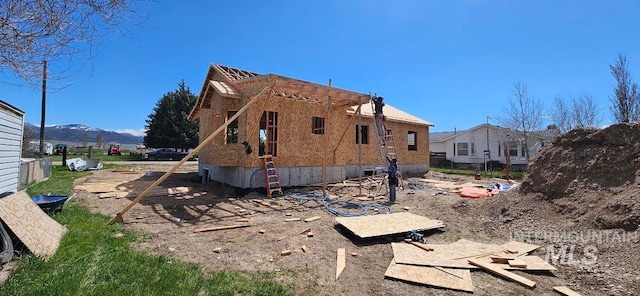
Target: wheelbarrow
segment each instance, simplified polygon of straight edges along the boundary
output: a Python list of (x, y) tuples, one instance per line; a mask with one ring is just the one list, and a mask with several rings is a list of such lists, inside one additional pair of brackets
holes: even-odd
[(64, 204), (68, 199), (68, 196), (56, 195), (39, 195), (31, 198), (44, 212), (50, 213), (56, 213), (61, 211)]

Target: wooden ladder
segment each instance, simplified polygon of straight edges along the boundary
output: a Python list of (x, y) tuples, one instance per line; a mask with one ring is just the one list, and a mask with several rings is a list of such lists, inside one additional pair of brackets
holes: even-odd
[(260, 157), (263, 161), (264, 168), (265, 174), (265, 183), (268, 197), (272, 197), (273, 192), (277, 192), (281, 195), (278, 196), (284, 196), (279, 179), (275, 165), (272, 155), (265, 155)]

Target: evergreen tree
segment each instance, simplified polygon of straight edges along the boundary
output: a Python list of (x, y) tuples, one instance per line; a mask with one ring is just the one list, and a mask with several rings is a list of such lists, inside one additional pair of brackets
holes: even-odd
[(197, 100), (197, 96), (193, 94), (183, 80), (178, 85), (178, 89), (167, 93), (160, 98), (153, 110), (148, 116), (146, 128), (147, 130), (144, 140), (144, 144), (148, 147), (161, 148), (187, 149), (194, 148), (198, 145), (198, 123), (186, 119)]

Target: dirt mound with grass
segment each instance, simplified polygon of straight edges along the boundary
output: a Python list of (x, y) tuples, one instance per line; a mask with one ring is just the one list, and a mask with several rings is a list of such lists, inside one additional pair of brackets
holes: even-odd
[(616, 124), (603, 129), (580, 129), (571, 131), (555, 139), (553, 143), (543, 149), (531, 160), (527, 174), (520, 188), (520, 193), (541, 195), (541, 198), (557, 205), (557, 211), (587, 221), (591, 221), (600, 228), (622, 228), (628, 230), (636, 230), (640, 221), (640, 178), (640, 124)]

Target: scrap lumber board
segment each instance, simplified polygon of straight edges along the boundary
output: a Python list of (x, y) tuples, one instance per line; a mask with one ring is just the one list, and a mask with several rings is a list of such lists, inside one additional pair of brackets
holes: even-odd
[(99, 193), (98, 197), (99, 199), (110, 198), (123, 198), (127, 196), (128, 194), (127, 192), (117, 191), (113, 191), (111, 192)]
[(558, 292), (564, 295), (569, 296), (580, 296), (582, 295), (578, 293), (565, 286), (554, 286), (553, 289)]
[(203, 228), (195, 229), (194, 232), (196, 233), (209, 231), (213, 231), (231, 229), (246, 227), (248, 227), (251, 225), (245, 224), (241, 224), (239, 225), (232, 225), (222, 226), (218, 226)]
[(346, 260), (345, 255), (346, 251), (344, 248), (340, 248), (338, 249), (337, 250), (337, 256), (336, 275), (336, 280), (337, 280), (341, 273), (342, 273), (346, 266)]
[(558, 269), (543, 259), (534, 255), (529, 256), (521, 256), (516, 258), (522, 261), (526, 264), (526, 268), (517, 267), (513, 266), (505, 266), (505, 269), (510, 270), (538, 271), (555, 271)]
[(391, 243), (395, 262), (399, 264), (406, 264), (424, 266), (436, 266), (453, 268), (476, 269), (478, 268), (468, 263), (466, 259), (451, 260), (446, 258), (460, 257), (464, 254), (459, 252), (460, 251), (449, 247), (449, 244), (424, 244), (423, 246), (434, 249), (431, 251), (427, 252), (420, 248), (411, 244), (403, 243)]
[(516, 257), (516, 259), (523, 261), (526, 265), (526, 267), (509, 266), (507, 261), (507, 264), (496, 263), (492, 263), (492, 259), (489, 257), (474, 258), (488, 264), (493, 264), (498, 266), (506, 270), (511, 270), (534, 271), (554, 271), (558, 269), (547, 262), (543, 259), (534, 255), (530, 256), (524, 256)]
[(431, 286), (451, 289), (454, 290), (469, 292), (473, 292), (473, 285), (470, 271), (463, 269), (439, 269), (432, 267), (397, 264), (393, 259), (385, 273), (385, 277)]
[(319, 216), (315, 216), (313, 217), (312, 217), (304, 219), (304, 222), (310, 222), (315, 221), (321, 219), (321, 217)]
[(475, 259), (468, 259), (469, 263), (474, 265), (480, 268), (493, 274), (504, 278), (510, 280), (514, 281), (522, 285), (531, 289), (535, 288), (536, 282), (506, 270), (505, 270), (499, 266), (494, 265), (496, 264), (487, 263), (481, 260), (479, 260)]
[(8, 227), (34, 255), (48, 259), (55, 253), (59, 246), (61, 239), (68, 229), (61, 225), (46, 214), (32, 199), (25, 191), (20, 191), (0, 199), (0, 217)]
[(509, 267), (517, 267), (524, 268), (526, 269), (528, 265), (527, 264), (524, 260), (520, 259), (511, 259), (513, 260), (508, 260), (508, 263)]
[(444, 222), (437, 220), (433, 220), (425, 217), (410, 213), (403, 212), (401, 213), (383, 214), (366, 216), (348, 217), (337, 217), (336, 221), (348, 229), (357, 236), (361, 238), (366, 238), (408, 232), (418, 230), (425, 230), (444, 227)]
[(501, 245), (501, 246), (506, 253), (510, 253), (510, 251), (516, 251), (518, 252), (513, 255), (518, 256), (525, 256), (532, 251), (533, 251), (541, 247), (540, 246), (521, 242), (515, 241), (510, 241), (506, 243)]

